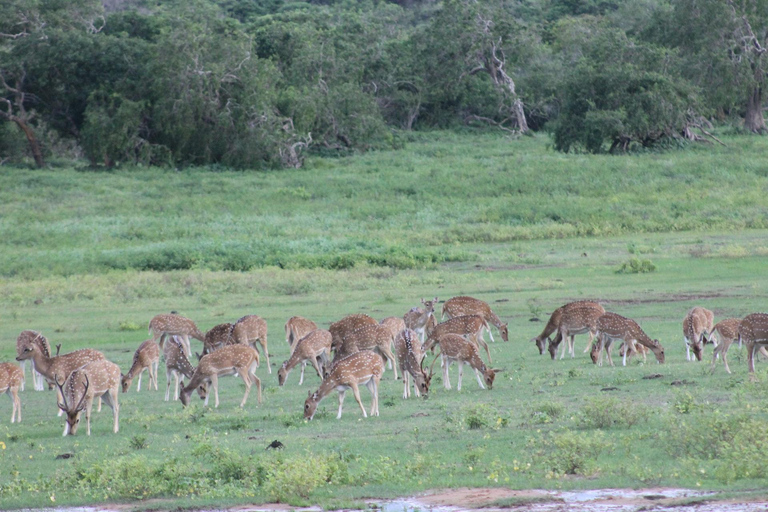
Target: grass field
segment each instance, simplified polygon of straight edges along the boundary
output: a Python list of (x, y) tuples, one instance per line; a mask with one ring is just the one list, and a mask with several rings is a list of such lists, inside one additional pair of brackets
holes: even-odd
[[(359, 506), (363, 498), (397, 496), (442, 487), (578, 488), (672, 486), (745, 492), (767, 488), (768, 444), (760, 435), (768, 425), (765, 364), (759, 365), (757, 383), (748, 382), (744, 352), (734, 345), (729, 355), (733, 375), (709, 371), (710, 347), (703, 363), (686, 363), (680, 323), (686, 311), (695, 304), (710, 308), (718, 319), (764, 310), (768, 294), (766, 278), (768, 168), (759, 156), (768, 142), (760, 138), (727, 138), (728, 148), (698, 147), (679, 152), (617, 158), (555, 154), (542, 137), (509, 142), (499, 136), (443, 133), (415, 137), (404, 151), (375, 153), (344, 159), (314, 159), (304, 170), (267, 173), (190, 170), (125, 169), (103, 174), (63, 167), (45, 171), (3, 170), (0, 186), (0, 361), (15, 358), (14, 340), (22, 329), (37, 329), (65, 351), (94, 346), (126, 370), (153, 314), (175, 310), (195, 320), (201, 329), (256, 313), (268, 320), (273, 371), (256, 370), (265, 385), (263, 406), (252, 395), (243, 411), (237, 407), (244, 389), (238, 379), (222, 379), (219, 410), (163, 402), (164, 391), (121, 394), (120, 434), (111, 434), (111, 411), (94, 412), (91, 436), (63, 437), (53, 392), (23, 391), (23, 424), (9, 425), (10, 401), (0, 396), (0, 501), (5, 508), (162, 498), (151, 506), (170, 507), (189, 493), (197, 506), (274, 500), (338, 507)], [(297, 371), (278, 389), (276, 370), (288, 354), (282, 326), (291, 315), (307, 316), (324, 326), (348, 313), (365, 312), (377, 318), (403, 314), (423, 297), (447, 298), (466, 293), (488, 301), (510, 327), (510, 342), (490, 344), (495, 366), (504, 368), (492, 390), (480, 390), (472, 374), (465, 372), (462, 391), (443, 389), (439, 375), (427, 400), (402, 400), (402, 384), (386, 371), (380, 395), (381, 417), (364, 419), (349, 395), (342, 420), (335, 420), (336, 395), (323, 401), (313, 422), (302, 421), (303, 400), (320, 382), (311, 372), (299, 388)], [(634, 318), (666, 348), (667, 365), (634, 361), (627, 367), (595, 367), (582, 351), (587, 338), (577, 337), (577, 358), (553, 362), (530, 343), (555, 307), (582, 298), (600, 299), (607, 309)], [(631, 259), (650, 260), (657, 269), (649, 274), (615, 273)], [(282, 451), (264, 450), (276, 438), (286, 446)], [(361, 390), (367, 408), (371, 395)]]

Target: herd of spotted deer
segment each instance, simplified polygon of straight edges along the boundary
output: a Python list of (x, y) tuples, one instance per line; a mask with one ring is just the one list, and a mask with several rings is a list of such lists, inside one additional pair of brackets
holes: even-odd
[[(210, 386), (218, 408), (218, 376), (240, 375), (246, 387), (240, 406), (244, 407), (252, 385), (256, 384), (259, 404), (262, 400), (261, 380), (254, 373), (260, 362), (259, 346), (270, 374), (266, 320), (256, 315), (245, 316), (234, 323), (219, 324), (203, 334), (191, 319), (173, 313), (156, 315), (149, 323), (150, 339), (142, 343), (135, 352), (130, 370), (124, 374), (98, 350), (84, 349), (53, 357), (49, 341), (40, 333), (26, 329), (17, 337), (17, 359), (23, 366), (0, 362), (0, 393), (8, 393), (13, 403), (11, 423), (21, 422), (21, 404), (18, 391), (24, 389), (26, 360), (32, 360), (34, 389), (56, 388), (59, 416), (67, 414), (64, 435), (75, 435), (84, 409), (88, 436), (93, 398), (103, 399), (113, 410), (113, 431), (118, 433), (119, 389), (126, 393), (138, 375), (137, 391), (141, 389), (141, 375), (148, 369), (150, 388), (158, 389), (157, 372), (162, 350), (167, 372), (166, 402), (170, 399), (171, 376), (175, 382), (173, 397), (187, 407), (193, 390), (207, 403)], [(490, 365), (491, 355), (483, 336), (486, 330), (493, 341), (490, 325), (496, 326), (503, 340), (508, 342), (508, 328), (484, 301), (460, 295), (443, 303), (442, 322), (438, 324), (434, 312), (439, 299), (427, 300), (401, 317), (388, 317), (379, 322), (365, 314), (351, 314), (323, 329), (304, 317), (294, 316), (285, 323), (286, 340), (290, 346), (290, 357), (278, 369), (278, 386), (284, 386), (288, 373), (301, 363), (300, 385), (303, 381), (306, 364), (311, 364), (323, 381), (314, 393), (310, 391), (304, 405), (304, 418), (313, 419), (319, 402), (334, 390), (338, 391), (340, 419), (346, 390), (351, 389), (364, 417), (368, 415), (362, 403), (358, 385), (366, 384), (373, 397), (370, 414), (378, 416), (378, 386), (387, 362), (392, 366), (396, 380), (400, 369), (404, 384), (403, 398), (409, 398), (412, 378), (415, 396), (428, 393), (435, 362), (440, 356), (444, 388), (451, 389), (448, 370), (453, 361), (458, 363), (458, 389), (461, 389), (463, 365), (469, 365), (474, 371), (480, 388), (491, 388), (498, 370), (487, 367), (480, 356), (479, 346), (485, 349)], [(546, 346), (553, 360), (562, 341), (561, 360), (567, 349), (574, 358), (574, 335), (587, 333), (591, 336), (587, 348), (594, 363), (602, 366), (603, 352), (612, 366), (611, 343), (621, 339), (620, 353), (624, 366), (629, 358), (652, 351), (659, 363), (665, 363), (664, 349), (658, 341), (649, 337), (634, 320), (607, 311), (596, 301), (575, 301), (554, 310), (541, 334), (532, 339), (542, 355)], [(754, 355), (758, 349), (768, 356), (768, 314), (754, 313), (741, 319), (730, 318), (713, 325), (713, 312), (701, 307), (693, 307), (682, 321), (687, 360), (702, 360), (705, 343), (713, 343), (712, 370), (721, 355), (728, 374), (727, 351), (734, 340), (746, 344), (749, 373), (754, 374)], [(196, 368), (191, 363), (190, 336), (204, 343)], [(435, 349), (440, 348), (427, 373), (423, 363), (427, 352)]]

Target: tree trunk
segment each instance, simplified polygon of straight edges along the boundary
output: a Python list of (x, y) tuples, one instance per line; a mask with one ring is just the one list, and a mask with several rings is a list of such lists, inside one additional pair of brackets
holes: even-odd
[(745, 117), (744, 125), (746, 129), (753, 133), (766, 133), (766, 125), (762, 110), (762, 88), (758, 84), (749, 94), (747, 100), (747, 107)]
[(15, 122), (20, 129), (25, 135), (28, 141), (30, 149), (34, 158), (37, 167), (41, 168), (45, 167), (45, 162), (43, 156), (41, 145), (37, 139), (33, 130), (26, 122), (17, 116), (14, 115), (9, 118)]

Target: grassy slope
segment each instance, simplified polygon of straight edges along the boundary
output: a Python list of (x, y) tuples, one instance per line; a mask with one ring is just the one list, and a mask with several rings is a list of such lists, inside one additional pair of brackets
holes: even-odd
[[(492, 391), (482, 391), (466, 371), (462, 393), (443, 391), (439, 377), (428, 401), (401, 399), (402, 387), (387, 371), (381, 394), (381, 418), (362, 420), (352, 397), (348, 395), (343, 419), (335, 421), (336, 398), (326, 399), (315, 422), (301, 421), (302, 400), (319, 382), (312, 374), (301, 388), (295, 371), (282, 390), (262, 366), (257, 372), (265, 384), (265, 403), (258, 408), (253, 394), (244, 412), (237, 409), (243, 386), (231, 378), (221, 381), (221, 409), (204, 413), (199, 403), (183, 412), (179, 403), (164, 403), (161, 392), (122, 395), (121, 433), (111, 435), (108, 410), (93, 416), (93, 435), (62, 438), (52, 392), (23, 392), (23, 424), (8, 425), (9, 400), (1, 399), (0, 495), (5, 507), (57, 503), (77, 503), (198, 492), (201, 502), (258, 501), (278, 496), (296, 503), (303, 501), (262, 473), (279, 459), (296, 462), (313, 457), (341, 458), (351, 475), (309, 492), (307, 500), (338, 506), (366, 496), (391, 496), (442, 486), (591, 487), (661, 485), (735, 489), (766, 488), (761, 465), (744, 454), (755, 453), (764, 461), (766, 447), (732, 441), (726, 427), (714, 443), (697, 426), (747, 410), (749, 418), (731, 425), (765, 428), (768, 403), (762, 396), (764, 369), (757, 385), (747, 382), (743, 354), (734, 346), (730, 360), (734, 376), (685, 362), (679, 325), (686, 310), (696, 304), (712, 308), (718, 319), (764, 309), (767, 291), (764, 280), (765, 230), (664, 233), (525, 241), (520, 235), (566, 234), (569, 225), (591, 225), (621, 231), (603, 202), (579, 200), (572, 211), (563, 206), (567, 179), (555, 180), (558, 193), (526, 198), (530, 216), (547, 209), (567, 213), (572, 224), (541, 223), (517, 227), (504, 216), (492, 223), (467, 214), (518, 208), (507, 196), (493, 197), (480, 169), (510, 165), (512, 152), (530, 190), (541, 190), (551, 168), (576, 169), (580, 175), (659, 184), (659, 197), (644, 196), (626, 186), (617, 195), (633, 197), (648, 227), (672, 215), (667, 188), (681, 187), (680, 211), (688, 226), (730, 228), (757, 222), (766, 181), (751, 154), (761, 139), (731, 140), (732, 148), (627, 158), (567, 157), (544, 151), (542, 140), (509, 143), (493, 137), (469, 137), (467, 142), (448, 134), (412, 144), (406, 152), (373, 154), (346, 160), (316, 160), (310, 170), (268, 174), (209, 174), (199, 170), (155, 176), (146, 170), (95, 175), (67, 170), (49, 172), (13, 171), (1, 178), (3, 259), (16, 258), (25, 264), (17, 276), (3, 278), (0, 290), (0, 360), (12, 359), (14, 338), (22, 328), (36, 328), (67, 350), (89, 346), (99, 348), (126, 370), (151, 315), (175, 309), (196, 320), (201, 329), (254, 312), (268, 319), (273, 365), (288, 357), (281, 326), (289, 316), (301, 313), (325, 325), (347, 313), (365, 311), (379, 318), (403, 313), (423, 296), (471, 294), (487, 300), (510, 325), (511, 343), (491, 345), (495, 366), (506, 368)], [(448, 245), (470, 257), (424, 269), (396, 270), (361, 264), (349, 270), (263, 268), (244, 273), (198, 269), (174, 272), (101, 271), (75, 275), (78, 251), (125, 250), (161, 243), (163, 233), (173, 233), (178, 243), (215, 244), (230, 237), (264, 237), (267, 216), (248, 212), (292, 213), (285, 227), (269, 230), (269, 240), (279, 245), (321, 236), (346, 242), (373, 239), (420, 249)], [(633, 317), (666, 347), (668, 364), (597, 368), (581, 353), (585, 337), (577, 337), (577, 359), (554, 362), (538, 354), (529, 341), (544, 325), (528, 321), (534, 311), (548, 312), (566, 301), (588, 297), (601, 299), (608, 309)], [(630, 428), (584, 429), (579, 414), (594, 398), (612, 394), (648, 416)], [(581, 475), (561, 477), (550, 474), (552, 454), (570, 451), (543, 443), (551, 433), (610, 445), (597, 458), (589, 457)], [(676, 450), (683, 427), (706, 446), (722, 443), (730, 452), (710, 461), (705, 454)], [(403, 186), (408, 173), (427, 177), (435, 168), (436, 180), (410, 180), (418, 193), (394, 199), (377, 186), (384, 179)], [(659, 270), (647, 275), (618, 275), (613, 271), (632, 255), (652, 259)], [(489, 198), (450, 184), (448, 166), (478, 185)], [(319, 190), (324, 199), (299, 199), (288, 206), (284, 189)], [(122, 486), (98, 472), (104, 468), (138, 475)], [(190, 189), (197, 179), (211, 185), (187, 198), (170, 192)], [(7, 190), (38, 179), (27, 197), (12, 196)], [(360, 195), (344, 199), (351, 186), (336, 171), (358, 182)], [(287, 445), (279, 455), (263, 450), (275, 438)], [(284, 472), (289, 482), (301, 478), (302, 464)], [(699, 169), (703, 175), (695, 190), (684, 182)], [(145, 437), (149, 448), (136, 451), (130, 441)], [(714, 176), (726, 176), (726, 186), (713, 187)], [(70, 460), (53, 460), (58, 453), (76, 453)], [(665, 375), (654, 381), (640, 378), (656, 371)], [(683, 387), (670, 386), (675, 379), (694, 383)], [(664, 177), (664, 169), (674, 169), (679, 178)], [(477, 417), (486, 428), (467, 428)], [(129, 229), (142, 236), (119, 236)]]

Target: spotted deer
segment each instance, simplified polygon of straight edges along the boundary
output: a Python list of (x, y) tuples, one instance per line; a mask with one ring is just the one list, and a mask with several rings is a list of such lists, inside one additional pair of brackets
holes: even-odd
[(739, 343), (745, 343), (747, 352), (747, 360), (750, 379), (754, 379), (754, 360), (756, 351), (760, 348), (768, 345), (768, 314), (764, 313), (753, 313), (743, 318), (739, 324), (738, 337)]
[[(287, 378), (288, 373), (301, 362), (301, 372), (299, 385), (303, 384), (305, 368), (308, 361), (314, 367), (319, 377), (323, 378), (323, 368), (327, 366), (330, 360), (331, 342), (332, 337), (329, 331), (322, 329), (316, 329), (303, 337), (296, 343), (295, 347), (288, 360), (286, 360), (278, 371), (278, 382), (279, 386), (283, 386)], [(317, 363), (319, 358), (322, 364)]]
[(376, 323), (363, 325), (359, 328), (346, 333), (340, 340), (334, 339), (332, 342), (332, 349), (335, 354), (334, 360), (331, 366), (332, 368), (338, 360), (358, 351), (371, 350), (378, 352), (387, 360), (392, 363), (395, 381), (398, 377), (397, 366), (397, 362), (391, 348), (395, 338), (389, 328)]
[(291, 353), (293, 350), (296, 342), (311, 332), (318, 328), (315, 322), (300, 316), (293, 316), (287, 321), (285, 325), (286, 341), (291, 348)]
[(696, 361), (701, 361), (703, 356), (704, 343), (710, 342), (710, 333), (713, 328), (713, 321), (714, 315), (711, 311), (701, 307), (693, 307), (686, 315), (683, 321), (683, 339), (686, 350), (686, 358), (688, 362), (694, 359), (690, 356), (692, 350)]
[(169, 401), (170, 397), (171, 375), (175, 380), (175, 385), (174, 389), (173, 400), (178, 400), (179, 395), (180, 375), (189, 379), (193, 376), (195, 368), (191, 364), (184, 352), (183, 346), (183, 342), (178, 336), (169, 336), (164, 346), (163, 350), (166, 368), (167, 384), (165, 397), (165, 401)]
[[(59, 393), (58, 407), (67, 415), (66, 423), (63, 435), (76, 435), (80, 421), (81, 412), (85, 410), (87, 430), (87, 435), (91, 435), (90, 421), (93, 399), (100, 396), (113, 412), (113, 432), (117, 433), (119, 429), (119, 412), (118, 395), (120, 383), (120, 368), (115, 364), (106, 360), (89, 361), (89, 363), (73, 371), (62, 384), (59, 380), (55, 380)], [(54, 379), (62, 378), (57, 374)]]
[[(635, 344), (634, 348), (627, 348), (629, 345), (623, 342), (622, 343), (619, 348), (619, 354), (622, 358), (626, 355), (627, 361), (631, 360), (631, 358), (636, 354), (641, 355), (644, 363), (647, 362), (647, 353), (650, 351), (649, 348), (641, 344)], [(625, 350), (629, 350), (628, 354)], [(596, 362), (594, 358), (592, 362)]]
[[(230, 323), (223, 323), (214, 326), (205, 333), (204, 338), (202, 355), (208, 354), (226, 345), (230, 345), (234, 343), (234, 339), (232, 334), (234, 324)], [(197, 354), (198, 360), (203, 356)]]
[(367, 325), (378, 325), (378, 322), (373, 318), (365, 314), (353, 314), (345, 317), (340, 320), (335, 322), (330, 325), (328, 330), (332, 335), (332, 342), (334, 346), (342, 344), (345, 336), (358, 329)]
[(421, 351), (421, 344), (415, 331), (411, 329), (404, 329), (399, 332), (395, 338), (395, 350), (400, 370), (403, 376), (404, 386), (403, 399), (409, 398), (410, 394), (410, 388), (409, 375), (413, 380), (413, 385), (416, 397), (420, 397), (423, 392), (425, 396), (428, 392), (432, 374), (427, 374), (424, 370), (422, 366), (424, 355)]
[(393, 337), (399, 336), (397, 335), (407, 328), (403, 319), (399, 317), (386, 317), (379, 322), (379, 324), (388, 328), (392, 333)]
[[(34, 341), (30, 341), (21, 347), (21, 353), (16, 359), (20, 361), (31, 359), (38, 372), (40, 372), (47, 381), (57, 384), (56, 375), (60, 379), (65, 380), (74, 370), (83, 366), (93, 361), (104, 360), (104, 356), (101, 352), (91, 349), (83, 349), (59, 356), (51, 357), (45, 355), (39, 343)], [(59, 413), (60, 417), (63, 413), (60, 409)]]
[[(445, 389), (450, 390), (449, 367), (454, 362), (458, 362), (458, 379), (457, 390), (460, 391), (463, 373), (463, 365), (469, 365), (474, 370), (480, 389), (491, 389), (496, 375), (503, 370), (487, 368), (479, 355), (478, 348), (476, 344), (468, 340), (463, 336), (451, 333), (446, 333), (435, 339), (440, 348), (439, 356), (442, 360), (443, 376), (443, 382)], [(432, 364), (437, 360), (437, 355)]]
[(323, 381), (317, 391), (313, 393), (310, 391), (304, 405), (304, 419), (313, 420), (318, 404), (335, 389), (339, 392), (339, 406), (337, 420), (342, 416), (343, 403), (346, 391), (351, 388), (355, 398), (362, 411), (364, 417), (368, 417), (361, 400), (358, 386), (363, 384), (367, 386), (373, 397), (370, 413), (373, 416), (379, 416), (378, 399), (379, 382), (384, 371), (384, 360), (380, 355), (371, 351), (364, 350), (350, 355), (338, 361), (329, 374)]
[(160, 356), (160, 348), (153, 340), (145, 340), (138, 348), (135, 352), (131, 366), (127, 373), (121, 376), (121, 387), (123, 393), (127, 392), (131, 385), (134, 378), (138, 375), (137, 392), (139, 392), (141, 387), (141, 380), (144, 369), (148, 370), (149, 376), (149, 381), (148, 390), (151, 390), (153, 382), (155, 390), (158, 390), (157, 377), (157, 373)]
[(490, 364), (492, 361), (488, 345), (483, 338), (483, 332), (489, 329), (487, 322), (481, 317), (477, 315), (466, 315), (452, 318), (436, 325), (427, 332), (427, 340), (423, 348), (424, 354), (432, 348), (439, 338), (448, 333), (457, 334), (467, 337), (477, 345), (485, 348)]
[(12, 410), (11, 423), (17, 422), (21, 423), (21, 403), (18, 392), (24, 381), (24, 375), (22, 369), (18, 366), (11, 363), (5, 362), (0, 364), (0, 394), (4, 393), (10, 396), (12, 403)]
[(422, 344), (424, 344), (426, 336), (428, 322), (432, 319), (436, 322), (434, 318), (434, 309), (438, 302), (438, 297), (434, 297), (434, 300), (426, 300), (422, 298), (421, 301), (425, 308), (414, 307), (406, 313), (403, 318), (406, 328), (414, 330), (419, 336)]
[[(560, 337), (558, 329), (563, 312), (568, 309), (574, 307), (588, 307), (603, 308), (598, 302), (586, 300), (568, 303), (556, 309), (551, 315), (541, 334), (529, 340), (535, 343), (541, 355), (543, 355), (547, 342), (552, 343), (554, 341), (550, 338), (553, 333), (556, 333), (555, 344), (559, 345), (562, 340)], [(586, 351), (591, 347), (588, 345)]]
[[(508, 324), (504, 324), (486, 302), (469, 296), (458, 296), (450, 299), (443, 304), (441, 315), (442, 318), (448, 317), (448, 319), (460, 316), (477, 315), (482, 317), (488, 325), (493, 325), (498, 329), (501, 336), (504, 341), (508, 341)], [(495, 342), (490, 329), (488, 331), (491, 341)]]
[(597, 319), (605, 313), (604, 308), (598, 304), (589, 304), (585, 303), (581, 305), (570, 305), (564, 308), (560, 317), (558, 328), (558, 334), (554, 340), (550, 340), (548, 350), (553, 360), (555, 359), (558, 345), (563, 340), (567, 341), (563, 344), (563, 349), (561, 353), (560, 359), (563, 360), (567, 348), (572, 359), (575, 357), (574, 344), (574, 339), (575, 335), (588, 333), (590, 337), (587, 347), (587, 349), (591, 348), (594, 337), (597, 331)]
[(205, 334), (199, 330), (193, 321), (175, 313), (169, 314), (160, 314), (153, 317), (149, 324), (149, 333), (152, 337), (152, 340), (158, 343), (162, 350), (165, 338), (169, 335), (173, 335), (180, 336), (183, 340), (185, 354), (189, 359), (191, 356), (191, 348), (189, 338), (191, 337), (205, 343)]
[(246, 315), (239, 319), (234, 325), (232, 333), (235, 343), (251, 346), (258, 351), (260, 351), (256, 342), (260, 345), (267, 365), (268, 373), (272, 373), (269, 359), (268, 346), (268, 335), (267, 322), (262, 317), (255, 315)]
[(241, 376), (245, 384), (246, 388), (240, 407), (244, 407), (253, 382), (257, 384), (258, 404), (262, 404), (261, 381), (254, 373), (259, 361), (259, 354), (253, 347), (237, 344), (223, 347), (202, 357), (190, 380), (188, 385), (184, 386), (183, 380), (179, 397), (184, 407), (189, 404), (191, 392), (197, 389), (200, 398), (205, 400), (205, 406), (208, 402), (208, 384), (210, 383), (213, 388), (215, 400), (215, 408), (219, 407), (218, 385), (218, 377), (237, 374)]
[(627, 354), (635, 349), (635, 344), (639, 343), (649, 348), (655, 355), (658, 363), (663, 364), (665, 360), (664, 350), (658, 341), (650, 338), (634, 320), (609, 312), (599, 317), (597, 321), (597, 335), (599, 343), (597, 349), (597, 364), (602, 366), (602, 356), (604, 351), (607, 355), (608, 361), (612, 367), (611, 346), (614, 340), (623, 340), (631, 350), (624, 352), (623, 365), (626, 365)]
[[(16, 339), (17, 356), (21, 355), (22, 347), (28, 343), (35, 342), (39, 344), (42, 352), (49, 358), (51, 355), (51, 347), (47, 339), (41, 333), (30, 330), (23, 330)], [(45, 386), (44, 378), (36, 369), (34, 365), (34, 361), (32, 361), (32, 367), (33, 389), (37, 391), (43, 391)], [(26, 370), (26, 360), (21, 362), (21, 368), (24, 378), (22, 381), (21, 390), (24, 391)]]

